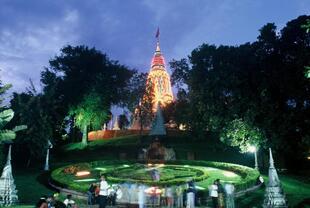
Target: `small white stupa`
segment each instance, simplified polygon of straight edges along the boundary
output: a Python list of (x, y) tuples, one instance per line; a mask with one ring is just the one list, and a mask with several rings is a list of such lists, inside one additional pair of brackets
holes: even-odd
[(114, 120), (113, 130), (120, 130), (119, 126), (118, 117), (119, 116), (115, 116), (115, 122)]
[(271, 148), (269, 148), (270, 162), (268, 175), (269, 181), (267, 185), (265, 193), (265, 197), (263, 205), (263, 208), (286, 208), (288, 207), (286, 198), (284, 193), (283, 192), (281, 184), (276, 170), (274, 165), (274, 161), (272, 155)]
[(11, 146), (10, 144), (9, 148), (6, 165), (5, 166), (2, 173), (0, 180), (0, 206), (9, 206), (17, 203), (18, 201), (18, 199), (17, 192), (12, 173), (11, 158)]

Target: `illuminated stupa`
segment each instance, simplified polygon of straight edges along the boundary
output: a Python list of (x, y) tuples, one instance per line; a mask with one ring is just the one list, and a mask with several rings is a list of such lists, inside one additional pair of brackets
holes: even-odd
[(147, 86), (151, 85), (150, 89), (152, 89), (153, 98), (152, 101), (153, 110), (156, 111), (158, 102), (162, 106), (160, 107), (165, 107), (165, 106), (173, 101), (173, 95), (171, 86), (170, 77), (165, 67), (165, 61), (160, 49), (159, 42), (159, 40), (157, 40), (157, 44), (155, 53), (152, 59), (150, 72), (149, 72), (147, 80)]
[[(165, 65), (165, 60), (162, 53), (161, 53), (159, 41), (159, 31), (158, 29), (156, 36), (157, 39), (156, 48), (153, 58), (152, 58), (150, 71), (147, 78), (146, 87), (146, 92), (150, 94), (151, 96), (152, 113), (155, 115), (157, 109), (158, 103), (162, 109), (165, 106), (173, 101), (173, 96), (170, 79), (170, 76), (166, 70)], [(142, 126), (140, 122), (139, 114), (139, 110), (141, 110), (141, 102), (140, 102), (134, 113), (134, 118), (130, 129), (141, 129)], [(147, 122), (142, 124), (144, 129), (149, 129), (151, 123)], [(148, 100), (146, 94), (142, 99), (142, 103)]]

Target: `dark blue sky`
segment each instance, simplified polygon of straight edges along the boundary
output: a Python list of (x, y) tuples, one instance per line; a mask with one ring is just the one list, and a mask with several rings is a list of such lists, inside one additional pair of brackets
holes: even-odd
[(222, 44), (235, 45), (255, 40), (261, 27), (268, 22), (275, 22), (280, 30), (286, 22), (303, 14), (309, 14), (310, 8), (310, 0), (223, 0), (219, 1), (201, 0), (74, 0), (0, 0), (0, 78), (3, 82), (13, 84), (13, 90), (22, 91), (29, 85), (29, 78), (33, 80), (36, 86), (40, 88), (39, 79), (41, 70), (48, 65), (48, 60), (57, 54), (62, 46), (69, 44), (75, 45), (84, 44), (99, 49), (108, 54), (111, 59), (118, 60), (123, 64), (141, 71), (148, 71), (151, 58), (155, 49), (155, 33), (158, 25), (160, 29), (161, 48), (168, 63), (172, 58), (178, 59), (187, 56), (195, 48), (205, 42), (218, 45)]

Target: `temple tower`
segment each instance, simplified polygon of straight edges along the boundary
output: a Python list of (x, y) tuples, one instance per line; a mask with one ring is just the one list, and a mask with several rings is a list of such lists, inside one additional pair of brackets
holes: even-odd
[(157, 39), (157, 41), (156, 50), (151, 62), (151, 67), (147, 80), (147, 87), (151, 87), (149, 88), (152, 89), (152, 97), (153, 95), (152, 101), (153, 111), (155, 112), (157, 108), (157, 107), (158, 102), (161, 106), (161, 107), (165, 107), (165, 106), (173, 101), (173, 95), (171, 86), (170, 77), (166, 70), (165, 65), (165, 61), (162, 53), (161, 52), (159, 43), (159, 39)]

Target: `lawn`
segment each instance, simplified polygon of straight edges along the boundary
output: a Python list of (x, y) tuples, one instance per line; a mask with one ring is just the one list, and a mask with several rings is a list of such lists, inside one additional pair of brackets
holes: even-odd
[(55, 192), (56, 191), (49, 188), (45, 185), (47, 176), (42, 171), (34, 169), (29, 169), (27, 170), (20, 170), (14, 171), (13, 169), (13, 176), (15, 180), (16, 184), (16, 187), (18, 191), (19, 201), (22, 204), (35, 204), (42, 195), (49, 195)]
[[(137, 157), (137, 151), (148, 146), (150, 142), (149, 138), (134, 136), (130, 137), (124, 137), (111, 140), (104, 140), (92, 142), (85, 148), (77, 144), (70, 144), (56, 153), (52, 153), (51, 158), (51, 168), (56, 168), (73, 163), (86, 162), (100, 160), (119, 159), (120, 153), (125, 153), (129, 160)], [(253, 165), (254, 159), (252, 154), (241, 154), (235, 149), (227, 147), (211, 138), (204, 141), (193, 141), (189, 136), (180, 138), (173, 137), (165, 138), (165, 146), (174, 147), (178, 159), (187, 159), (189, 152), (194, 152), (195, 158), (201, 160), (217, 161), (230, 162), (249, 166)], [(15, 177), (19, 197), (21, 204), (30, 205), (34, 205), (41, 195), (47, 195), (56, 192), (48, 188), (42, 184), (46, 183), (46, 175), (42, 175), (43, 171), (36, 169), (31, 169), (17, 170), (13, 169), (14, 179)], [(301, 205), (298, 207), (310, 207), (310, 183), (308, 177), (300, 177), (288, 175), (280, 175), (281, 181), (291, 207)], [(238, 208), (245, 208), (260, 207), (264, 197), (264, 189), (260, 189), (236, 200)]]

